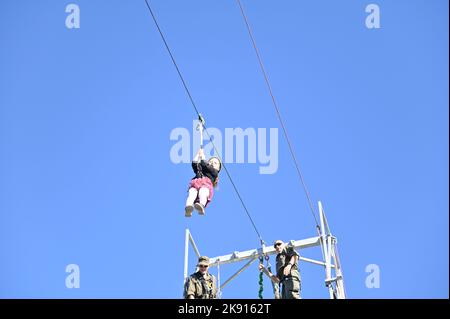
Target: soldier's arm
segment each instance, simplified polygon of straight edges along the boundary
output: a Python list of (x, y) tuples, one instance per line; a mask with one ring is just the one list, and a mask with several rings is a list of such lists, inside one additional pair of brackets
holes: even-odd
[(290, 274), (292, 268), (296, 263), (297, 259), (298, 261), (298, 256), (296, 255), (292, 255), (289, 262), (284, 268), (283, 273), (286, 277), (287, 276)]
[(189, 280), (187, 284), (186, 298), (189, 299), (195, 299), (195, 285), (191, 279), (189, 277)]
[(287, 253), (289, 258), (289, 264), (292, 266), (298, 262), (299, 256), (298, 252), (292, 247), (290, 247), (287, 249)]
[(287, 276), (289, 275), (291, 271), (293, 266), (296, 265), (297, 262), (299, 257), (298, 253), (294, 250), (293, 249), (293, 253), (288, 256), (288, 257), (290, 256), (288, 264), (284, 267), (283, 273), (286, 277)]
[(298, 255), (294, 255), (292, 256), (291, 257), (289, 263), (290, 265), (291, 263), (291, 266), (297, 263), (298, 261)]

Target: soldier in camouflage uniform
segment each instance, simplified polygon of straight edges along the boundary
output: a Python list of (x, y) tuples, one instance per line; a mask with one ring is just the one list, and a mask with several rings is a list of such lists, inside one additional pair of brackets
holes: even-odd
[(274, 247), (278, 253), (276, 259), (276, 275), (274, 275), (265, 268), (263, 264), (259, 264), (259, 269), (265, 273), (273, 282), (277, 284), (281, 283), (282, 285), (281, 299), (300, 299), (301, 281), (298, 265), (299, 255), (294, 248), (285, 244), (280, 240), (274, 242)]
[(216, 283), (216, 279), (213, 275), (208, 273), (209, 262), (209, 258), (205, 256), (199, 257), (197, 267), (198, 267), (198, 271), (191, 275), (187, 280), (185, 284), (184, 297), (186, 299), (216, 299), (217, 291)]

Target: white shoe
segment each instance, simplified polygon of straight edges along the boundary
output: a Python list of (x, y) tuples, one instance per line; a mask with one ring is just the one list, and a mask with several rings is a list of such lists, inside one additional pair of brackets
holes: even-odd
[(205, 211), (204, 206), (200, 203), (195, 203), (194, 206), (197, 211), (198, 211), (199, 215), (205, 215)]
[(192, 215), (192, 211), (193, 213), (194, 207), (191, 205), (189, 205), (185, 207), (185, 217), (191, 217)]

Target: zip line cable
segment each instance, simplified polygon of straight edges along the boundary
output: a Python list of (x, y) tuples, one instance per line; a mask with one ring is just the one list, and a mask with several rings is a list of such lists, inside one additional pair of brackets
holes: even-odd
[[(200, 112), (197, 107), (189, 90), (180, 70), (170, 49), (163, 33), (157, 21), (153, 11), (150, 6), (148, 1), (146, 0), (145, 1), (148, 9), (163, 41), (167, 51), (169, 54), (173, 64), (175, 66), (176, 70), (185, 90), (194, 109), (199, 118), (201, 118)], [(265, 243), (261, 236), (248, 209), (243, 200), (231, 176), (222, 159), (221, 159), (221, 164), (225, 171), (239, 199), (253, 227), (259, 238), (261, 245)], [(209, 133), (205, 124), (203, 122), (203, 126), (212, 145), (218, 157), (220, 158), (219, 153)]]
[(286, 140), (300, 180), (307, 198), (310, 209), (315, 221), (317, 229), (321, 229), (320, 228), (315, 212), (310, 195), (302, 174), (291, 143), (279, 109), (278, 105), (276, 101), (265, 69), (257, 46), (251, 28), (240, 0), (237, 0), (242, 16), (244, 20), (254, 49), (262, 72), (274, 106), (276, 111), (277, 116), (283, 131)]

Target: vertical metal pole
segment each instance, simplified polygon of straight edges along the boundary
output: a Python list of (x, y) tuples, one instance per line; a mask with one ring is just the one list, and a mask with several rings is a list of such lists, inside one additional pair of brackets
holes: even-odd
[(322, 245), (324, 253), (324, 257), (326, 277), (327, 288), (328, 288), (330, 296), (330, 300), (334, 298), (333, 293), (333, 289), (330, 282), (329, 281), (331, 278), (331, 258), (330, 253), (331, 255), (330, 248), (331, 250), (330, 242), (331, 238), (328, 237), (325, 232), (325, 218), (323, 210), (322, 204), (319, 200), (318, 204), (319, 208), (319, 214), (321, 226), (321, 235)]
[(319, 208), (319, 214), (321, 226), (321, 235), (320, 233), (322, 245), (321, 246), (323, 254), (324, 262), (326, 262), (327, 250), (325, 239), (326, 239), (325, 227), (324, 218), (324, 214), (322, 204), (319, 200), (318, 204)]
[(200, 124), (200, 147), (202, 150), (203, 146), (203, 126), (204, 125)]
[(337, 280), (336, 281), (336, 286), (338, 297), (338, 299), (345, 299), (346, 297), (343, 278), (338, 251), (336, 242), (333, 241), (333, 248), (332, 248), (334, 260), (335, 270)]
[(326, 279), (328, 282), (328, 288), (330, 296), (330, 299), (334, 299), (334, 297), (332, 283), (328, 281), (331, 279), (331, 243), (332, 239), (331, 236), (327, 236), (326, 243), (327, 248), (326, 261)]
[(326, 258), (325, 253), (326, 249), (324, 240), (325, 238), (325, 232), (323, 216), (323, 211), (321, 202), (320, 201), (318, 202), (319, 208), (319, 216), (321, 225), (320, 228), (320, 232), (318, 235), (320, 238), (321, 244), (320, 246), (324, 264)]
[(217, 299), (221, 299), (221, 293), (222, 295), (221, 289), (220, 272), (220, 259), (218, 259), (217, 262), (218, 262), (217, 265), (217, 272), (218, 276), (216, 277), (218, 277), (217, 286), (218, 291), (217, 292)]
[(186, 229), (185, 234), (185, 250), (184, 267), (184, 280), (183, 284), (185, 283), (188, 275), (188, 254), (189, 242), (189, 238), (190, 234), (189, 229)]
[(335, 247), (335, 243), (333, 240), (332, 249), (332, 259), (335, 266), (336, 284), (336, 289), (337, 299), (345, 299), (343, 296), (340, 286), (340, 282), (339, 277), (341, 275), (338, 262), (336, 256)]
[(325, 237), (325, 231), (324, 220), (324, 216), (323, 207), (321, 201), (318, 202), (319, 210), (319, 214), (321, 226), (321, 233), (322, 237)]

